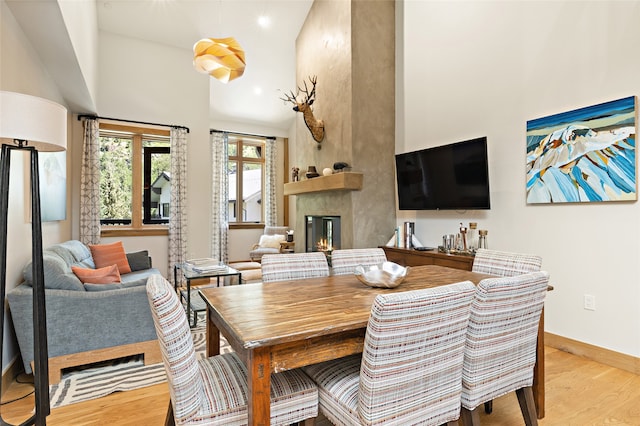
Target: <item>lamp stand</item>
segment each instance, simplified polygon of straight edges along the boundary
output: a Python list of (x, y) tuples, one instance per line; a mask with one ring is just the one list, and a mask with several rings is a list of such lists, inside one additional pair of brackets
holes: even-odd
[[(30, 167), (31, 183), (30, 188), (32, 212), (32, 262), (34, 361), (35, 414), (19, 425), (46, 425), (46, 418), (50, 413), (48, 366), (48, 355), (45, 302), (42, 238), (38, 151), (32, 146), (27, 146), (26, 141), (16, 140), (17, 145), (11, 145), (3, 144), (0, 159), (0, 299), (1, 303), (0, 328), (0, 333), (4, 334), (6, 280), (8, 213), (10, 157), (13, 150), (30, 151)], [(4, 336), (0, 340), (0, 355), (3, 347)], [(3, 420), (0, 415), (0, 425), (10, 425)], [(2, 390), (0, 380), (0, 395)]]

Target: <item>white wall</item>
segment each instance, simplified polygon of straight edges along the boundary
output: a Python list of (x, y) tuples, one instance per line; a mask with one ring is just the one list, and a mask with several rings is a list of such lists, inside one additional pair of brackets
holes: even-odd
[(90, 1), (86, 1), (80, 2), (58, 1), (59, 6), (77, 58), (78, 64), (82, 72), (87, 89), (92, 99), (96, 100), (98, 70), (97, 66), (98, 60), (98, 27), (96, 6), (96, 2)]
[[(211, 167), (209, 128), (267, 135), (282, 136), (281, 132), (262, 126), (252, 125), (244, 130), (239, 124), (216, 122), (209, 117), (209, 84), (220, 84), (208, 76), (195, 72), (192, 65), (192, 51), (127, 38), (100, 31), (99, 54), (98, 114), (102, 116), (184, 126), (190, 128), (188, 146), (188, 258), (210, 257)], [(262, 230), (231, 230), (229, 241), (229, 260), (246, 260), (252, 245), (257, 241)], [(166, 242), (151, 248), (154, 263), (163, 273), (167, 269)], [(136, 238), (123, 239), (126, 248), (146, 244), (150, 247), (157, 239)], [(278, 161), (284, 161), (282, 140), (278, 137)], [(278, 170), (278, 187), (282, 192), (283, 182), (283, 170)], [(75, 143), (81, 143), (81, 138), (76, 138)], [(76, 193), (80, 193), (78, 184)], [(283, 215), (280, 211), (280, 222)]]
[[(100, 32), (99, 45), (98, 114), (107, 117), (182, 126), (190, 128), (188, 139), (188, 175), (187, 180), (188, 192), (188, 257), (206, 257), (210, 255), (210, 231), (211, 181), (210, 177), (211, 159), (208, 112), (209, 98), (209, 77), (195, 72), (192, 65), (192, 55), (190, 51)], [(153, 263), (163, 272), (167, 271), (167, 252), (153, 255)], [(153, 240), (145, 239), (149, 248)]]
[[(637, 202), (569, 205), (527, 205), (525, 199), (525, 138), (527, 120), (640, 94), (640, 81), (637, 77), (640, 59), (636, 53), (640, 34), (640, 1), (608, 2), (556, 1), (552, 2), (462, 1), (454, 2), (406, 1), (398, 4), (397, 123), (396, 152), (404, 152), (482, 136), (488, 136), (492, 206), (490, 211), (428, 212), (398, 211), (398, 223), (408, 220), (416, 221), (416, 234), (423, 244), (437, 246), (443, 234), (457, 232), (459, 222), (477, 221), (480, 229), (488, 229), (489, 248), (541, 254), (555, 290), (548, 295), (546, 305), (546, 331), (633, 356), (640, 356), (639, 207)], [(583, 294), (595, 295), (596, 311), (583, 310)]]

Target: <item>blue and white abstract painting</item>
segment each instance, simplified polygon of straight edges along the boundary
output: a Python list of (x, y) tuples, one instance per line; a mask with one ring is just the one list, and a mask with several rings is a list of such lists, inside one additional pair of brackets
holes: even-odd
[(617, 100), (533, 120), (527, 121), (527, 138), (526, 181), (527, 203), (562, 203), (585, 202), (624, 201), (637, 200), (636, 175), (636, 129), (635, 96)]

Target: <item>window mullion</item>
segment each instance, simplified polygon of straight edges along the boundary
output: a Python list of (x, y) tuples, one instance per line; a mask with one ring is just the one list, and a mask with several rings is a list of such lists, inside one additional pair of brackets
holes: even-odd
[(142, 199), (143, 177), (143, 173), (142, 166), (143, 162), (142, 135), (138, 134), (133, 136), (132, 159), (132, 188), (133, 192), (132, 197), (132, 227), (137, 228), (142, 227)]
[(238, 152), (236, 178), (236, 221), (240, 223), (244, 222), (244, 218), (243, 214), (244, 210), (243, 189), (243, 170), (242, 141), (238, 139), (237, 146)]

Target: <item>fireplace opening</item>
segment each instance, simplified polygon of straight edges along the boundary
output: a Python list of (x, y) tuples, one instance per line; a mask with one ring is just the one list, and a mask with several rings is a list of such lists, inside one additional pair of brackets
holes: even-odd
[(340, 237), (341, 233), (340, 224), (340, 216), (310, 216), (305, 216), (306, 230), (306, 234), (305, 238), (306, 244), (306, 252), (326, 251), (330, 252), (336, 249), (340, 249)]

